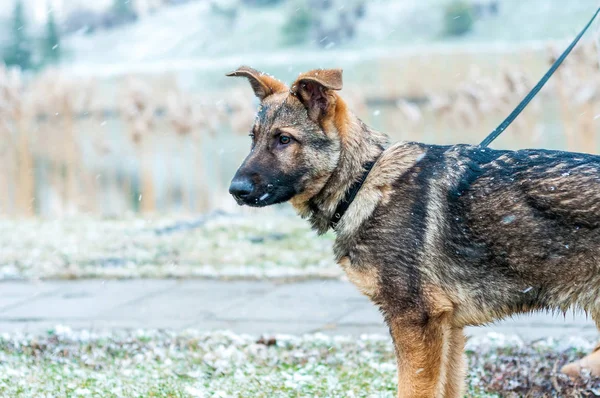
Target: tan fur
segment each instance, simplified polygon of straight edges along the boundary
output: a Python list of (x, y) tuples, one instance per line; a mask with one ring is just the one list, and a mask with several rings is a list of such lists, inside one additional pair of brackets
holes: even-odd
[(477, 305), (471, 298), (471, 294), (462, 287), (458, 287), (453, 290), (452, 299), (457, 305), (454, 313), (453, 324), (456, 327), (463, 327), (469, 325), (483, 325), (494, 321), (494, 314), (491, 310), (489, 311), (482, 310), (481, 305)]
[(418, 320), (407, 316), (389, 319), (390, 330), (394, 343), (397, 355), (398, 369), (398, 397), (422, 398), (441, 397), (444, 391), (443, 383), (445, 377), (442, 373), (442, 368), (446, 358), (450, 326), (445, 320), (428, 322), (424, 325), (420, 325)]
[(446, 380), (443, 397), (462, 397), (463, 395), (466, 373), (466, 365), (464, 353), (465, 341), (465, 336), (462, 328), (451, 328), (450, 331), (451, 335), (449, 339), (449, 349), (447, 353), (448, 356), (446, 368)]
[(289, 90), (287, 86), (282, 82), (271, 76), (247, 66), (240, 66), (238, 69), (227, 74), (227, 76), (240, 76), (247, 77), (256, 96), (262, 100), (271, 95), (277, 93), (285, 92)]
[(392, 182), (416, 164), (423, 155), (423, 151), (419, 148), (407, 143), (400, 142), (392, 146), (385, 151), (378, 160), (369, 174), (361, 189), (360, 194), (350, 206), (345, 216), (338, 225), (337, 230), (339, 235), (347, 235), (355, 233), (364, 221), (373, 211), (378, 204), (385, 199), (385, 192), (389, 187)]
[[(295, 82), (291, 85), (291, 92), (299, 98), (304, 104), (308, 112), (310, 118), (321, 125), (325, 133), (332, 134), (339, 133), (335, 128), (335, 118), (347, 113), (344, 111), (337, 112), (337, 106), (343, 107), (343, 101), (333, 90), (342, 90), (342, 71), (339, 69), (333, 69), (327, 70), (319, 69), (300, 74)], [(318, 104), (314, 99), (321, 98)]]
[[(600, 310), (594, 310), (593, 312), (592, 310), (591, 316), (595, 323), (598, 330), (600, 330)], [(599, 344), (600, 346), (600, 343), (598, 343)]]
[(456, 328), (452, 326), (452, 312), (454, 307), (452, 303), (441, 289), (435, 286), (428, 286), (423, 290), (429, 310), (429, 316), (425, 324), (415, 315), (398, 316), (390, 320), (390, 328), (396, 349), (398, 365), (398, 397), (425, 397), (456, 398), (461, 397), (464, 377), (464, 363), (463, 359), (464, 337), (462, 328)]
[(452, 311), (451, 323), (453, 328), (461, 329), (469, 325), (479, 325), (486, 324), (493, 321), (494, 317), (491, 311), (482, 310), (481, 306), (486, 304), (481, 304), (477, 305), (471, 298), (469, 292), (460, 286), (452, 288), (442, 284), (435, 288), (429, 287), (428, 295), (431, 297), (437, 297), (434, 301), (438, 303), (434, 308), (445, 308)]
[(342, 142), (346, 140), (348, 136), (351, 132), (352, 124), (352, 120), (349, 116), (349, 112), (346, 103), (337, 95), (336, 103), (336, 107), (334, 117), (333, 124)]
[(463, 329), (460, 327), (453, 327), (455, 306), (446, 294), (440, 287), (429, 285), (424, 288), (424, 293), (431, 315), (443, 323), (448, 322), (448, 327), (444, 326), (443, 346), (439, 380), (436, 389), (436, 393), (438, 397), (449, 398), (460, 397), (462, 393), (465, 375), (464, 372), (465, 367), (463, 355), (465, 341)]
[(391, 194), (393, 190), (393, 188), (391, 184), (388, 184), (384, 185), (379, 188), (381, 193), (381, 204), (384, 205), (388, 203), (391, 197)]
[(329, 105), (319, 118), (320, 123), (325, 133), (331, 136), (335, 135), (342, 141), (344, 136), (344, 132), (348, 130), (347, 125), (350, 121), (344, 117), (345, 113), (342, 111), (338, 112), (338, 110), (344, 110), (345, 106), (342, 99), (337, 94), (327, 90), (326, 94), (328, 98), (328, 103)]
[(423, 295), (426, 299), (429, 312), (432, 316), (437, 317), (441, 317), (454, 311), (454, 305), (447, 295), (440, 287), (432, 285), (428, 285), (424, 287)]
[(326, 175), (319, 177), (312, 180), (311, 187), (304, 192), (294, 197), (290, 200), (290, 203), (301, 216), (306, 216), (310, 210), (307, 204), (310, 199), (321, 190), (327, 181), (329, 176)]
[(376, 296), (378, 292), (379, 276), (376, 267), (373, 266), (358, 268), (352, 265), (348, 257), (343, 257), (339, 262), (339, 264), (346, 274), (351, 283), (355, 285), (361, 293), (370, 298), (372, 298)]
[(449, 362), (451, 360), (450, 356), (451, 334), (452, 326), (444, 322), (449, 318), (453, 308), (452, 304), (439, 288), (428, 286), (424, 291), (424, 295), (428, 302), (429, 311), (432, 318), (431, 322), (437, 322), (442, 321), (440, 326), (442, 331), (442, 345), (439, 372), (439, 376), (435, 391), (435, 396), (443, 398), (447, 381)]
[[(428, 203), (427, 210), (427, 225), (425, 237), (425, 247), (423, 251), (424, 261), (424, 265), (421, 271), (426, 274), (430, 282), (440, 286), (445, 285), (436, 271), (437, 267), (442, 261), (439, 257), (439, 251), (433, 249), (441, 233), (440, 226), (444, 224), (444, 218), (447, 213), (446, 209), (447, 203), (444, 196), (444, 192), (451, 186), (457, 183), (460, 178), (465, 166), (461, 164), (456, 152), (449, 151), (447, 163), (457, 165), (450, 170), (454, 170), (453, 175), (448, 179), (441, 181), (437, 180), (432, 183), (430, 190), (430, 194), (432, 198)], [(462, 297), (458, 297), (459, 302)]]
[[(363, 127), (357, 117), (350, 112), (345, 103), (336, 93), (326, 90), (324, 93), (328, 99), (328, 106), (318, 118), (320, 125), (325, 133), (337, 137), (341, 146), (346, 148), (348, 153), (351, 157), (340, 159), (339, 170), (345, 170), (349, 169), (359, 171), (363, 162), (362, 158), (367, 156), (371, 157), (375, 155), (366, 151), (369, 149), (360, 145), (360, 141), (357, 138), (358, 133), (362, 131)], [(336, 187), (321, 204), (324, 211), (328, 214), (333, 215), (335, 208), (339, 202), (344, 197), (347, 187), (340, 189)], [(305, 211), (307, 207), (307, 202), (315, 195), (298, 195), (298, 197), (293, 198), (291, 202), (295, 209), (302, 215)], [(304, 101), (308, 101), (307, 94), (302, 93), (301, 89), (297, 89), (298, 95), (304, 97)], [(292, 88), (300, 84), (298, 81), (292, 85)], [(330, 180), (335, 180), (337, 176), (333, 176)], [(312, 113), (309, 108), (309, 115)], [(378, 199), (374, 198), (376, 203)]]
[(297, 77), (296, 82), (292, 84), (292, 88), (298, 85), (302, 82), (312, 81), (318, 83), (323, 86), (329, 89), (334, 90), (341, 90), (343, 85), (342, 80), (342, 69), (316, 69), (306, 72), (302, 73)]

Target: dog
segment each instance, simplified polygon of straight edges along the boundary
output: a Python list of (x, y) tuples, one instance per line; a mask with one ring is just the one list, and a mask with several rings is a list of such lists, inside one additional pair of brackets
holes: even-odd
[(227, 75), (247, 77), (260, 104), (251, 133), (251, 151), (237, 171), (229, 188), (239, 205), (261, 207), (289, 201), (319, 234), (335, 229), (334, 256), (352, 283), (381, 310), (394, 343), (397, 360), (399, 397), (462, 397), (465, 373), (463, 328), (470, 325), (483, 325), (515, 314), (544, 310), (564, 312), (571, 308), (582, 308), (600, 323), (600, 156), (549, 150), (498, 150), (468, 145), (439, 146), (413, 142), (390, 143), (386, 135), (368, 127), (350, 111), (338, 92), (342, 87), (341, 69), (314, 70), (302, 74), (289, 86), (266, 74), (244, 66)]

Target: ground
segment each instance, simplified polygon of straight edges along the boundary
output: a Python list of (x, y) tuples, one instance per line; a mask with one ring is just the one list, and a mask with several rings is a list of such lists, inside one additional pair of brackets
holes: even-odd
[[(280, 216), (254, 218), (215, 214), (198, 218), (100, 220), (80, 218), (61, 221), (0, 221), (0, 370), (0, 396), (15, 397), (61, 396), (142, 397), (278, 397), (301, 396), (342, 397), (394, 397), (396, 376), (393, 348), (380, 314), (343, 276), (331, 259), (332, 235), (317, 237), (302, 220)], [(562, 365), (591, 351), (598, 336), (592, 321), (582, 316), (553, 317), (545, 313), (505, 321), (487, 328), (469, 328), (467, 396), (600, 396), (600, 379), (585, 378), (575, 382), (557, 373)]]
[(308, 223), (297, 217), (273, 214), (269, 216), (244, 216), (216, 213), (201, 217), (142, 218), (125, 217), (117, 220), (80, 217), (57, 220), (0, 220), (0, 279), (60, 278), (65, 279), (88, 277), (119, 278), (128, 277), (195, 277), (252, 278), (318, 277), (323, 278), (339, 277), (342, 272), (333, 261), (331, 245), (333, 236), (330, 234), (320, 237), (310, 230)]
[[(0, 394), (11, 397), (46, 396), (95, 396), (110, 397), (129, 396), (150, 397), (274, 397), (307, 396), (338, 397), (394, 397), (396, 372), (392, 346), (387, 337), (364, 335), (358, 338), (334, 337), (316, 334), (299, 337), (281, 335), (260, 337), (222, 332), (200, 333), (192, 331), (179, 332), (143, 331), (98, 334), (58, 327), (43, 334), (33, 335), (12, 334), (0, 336)], [(565, 362), (583, 355), (581, 346), (566, 347), (547, 339), (526, 346), (518, 339), (508, 341), (497, 336), (472, 340), (468, 344), (467, 355), (470, 369), (467, 377), (468, 395), (473, 397), (530, 395), (587, 396), (600, 395), (600, 381), (587, 379), (574, 382), (556, 371)]]

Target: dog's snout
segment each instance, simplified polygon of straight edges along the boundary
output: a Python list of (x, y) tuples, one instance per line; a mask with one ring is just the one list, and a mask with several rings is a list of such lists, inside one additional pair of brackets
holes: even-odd
[(254, 185), (250, 178), (244, 177), (237, 177), (232, 180), (229, 189), (229, 193), (235, 197), (243, 199), (248, 196), (252, 193), (254, 189)]

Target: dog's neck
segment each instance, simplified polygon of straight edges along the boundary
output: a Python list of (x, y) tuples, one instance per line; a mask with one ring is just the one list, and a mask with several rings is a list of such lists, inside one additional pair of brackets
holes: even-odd
[(330, 222), (339, 203), (343, 200), (351, 185), (361, 178), (364, 172), (363, 164), (376, 160), (389, 144), (389, 140), (386, 135), (371, 129), (352, 113), (346, 111), (345, 104), (341, 110), (343, 114), (337, 115), (333, 124), (340, 139), (339, 159), (335, 170), (330, 174), (321, 178), (321, 182), (318, 186), (318, 191), (313, 195), (307, 194), (295, 199), (292, 203), (302, 217), (307, 218), (313, 228), (320, 234), (326, 233), (330, 226)]

